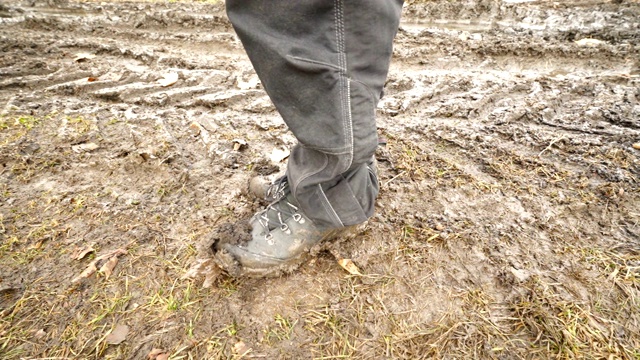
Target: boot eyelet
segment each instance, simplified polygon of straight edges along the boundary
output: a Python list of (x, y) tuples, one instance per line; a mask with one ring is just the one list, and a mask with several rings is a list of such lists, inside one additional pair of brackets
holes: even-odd
[(271, 233), (269, 233), (265, 235), (265, 239), (269, 245), (273, 245), (274, 243), (273, 238), (273, 234)]
[(299, 214), (297, 213), (292, 216), (293, 220), (301, 224), (305, 222), (304, 218)]

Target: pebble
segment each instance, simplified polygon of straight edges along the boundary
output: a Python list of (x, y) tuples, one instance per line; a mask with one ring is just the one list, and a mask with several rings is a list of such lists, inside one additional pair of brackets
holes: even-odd
[(636, 143), (635, 143), (631, 146), (635, 149), (640, 150), (640, 142)]

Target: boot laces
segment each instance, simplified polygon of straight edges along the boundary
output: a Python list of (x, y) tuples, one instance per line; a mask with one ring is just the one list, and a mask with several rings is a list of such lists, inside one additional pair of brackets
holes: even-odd
[(289, 190), (289, 186), (287, 177), (288, 176), (284, 175), (274, 181), (274, 183), (267, 188), (265, 195), (265, 199), (271, 199), (274, 201), (278, 201), (288, 195)]
[(273, 244), (273, 236), (272, 231), (278, 228), (286, 234), (291, 234), (291, 230), (286, 222), (289, 218), (293, 218), (293, 220), (301, 224), (305, 222), (304, 217), (299, 212), (299, 208), (289, 200), (289, 196), (284, 197), (284, 194), (279, 201), (276, 201), (269, 205), (258, 214), (258, 221), (265, 231), (265, 239), (271, 244)]

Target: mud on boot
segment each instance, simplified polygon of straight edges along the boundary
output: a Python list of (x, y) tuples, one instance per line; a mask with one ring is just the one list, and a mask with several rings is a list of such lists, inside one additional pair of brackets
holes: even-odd
[[(251, 218), (248, 230), (230, 225), (231, 233), (223, 229), (216, 234), (212, 247), (216, 263), (232, 276), (252, 276), (256, 277), (275, 276), (295, 270), (311, 255), (315, 255), (329, 244), (329, 240), (340, 238), (344, 239), (355, 236), (360, 230), (364, 229), (365, 224), (361, 224), (342, 228), (332, 228), (322, 227), (315, 224), (299, 210), (294, 198), (290, 193), (278, 201), (271, 204)], [(234, 232), (239, 230), (242, 234)]]
[(288, 180), (286, 175), (283, 175), (272, 181), (268, 177), (262, 176), (255, 176), (249, 180), (248, 189), (250, 195), (261, 201), (268, 203), (272, 203), (288, 195), (290, 191), (289, 189)]

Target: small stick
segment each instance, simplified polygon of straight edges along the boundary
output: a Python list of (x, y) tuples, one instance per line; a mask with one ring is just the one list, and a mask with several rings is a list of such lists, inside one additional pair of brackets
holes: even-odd
[(564, 134), (554, 140), (544, 149), (538, 154), (538, 157), (540, 157), (544, 152), (548, 150), (557, 142), (563, 139), (565, 135)]
[(386, 182), (382, 185), (383, 188), (387, 187), (389, 184), (397, 178), (403, 175), (404, 175), (405, 171), (403, 170), (395, 176)]

